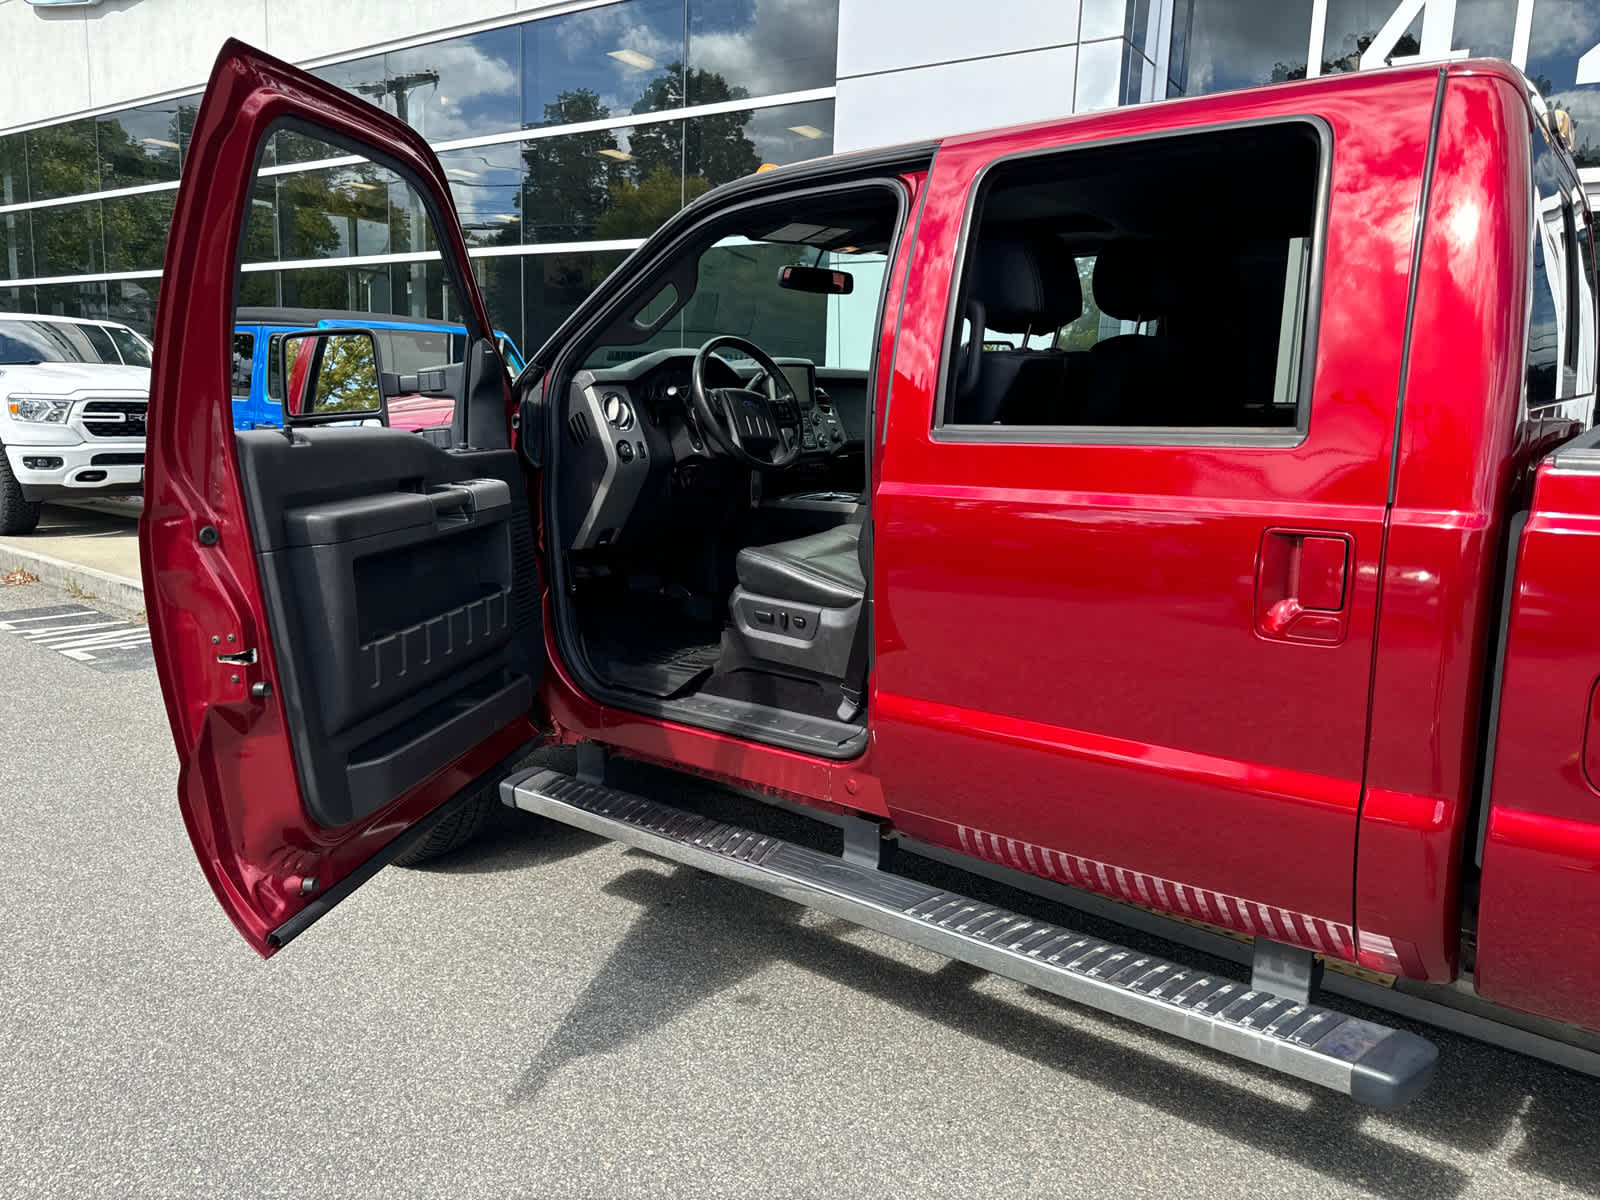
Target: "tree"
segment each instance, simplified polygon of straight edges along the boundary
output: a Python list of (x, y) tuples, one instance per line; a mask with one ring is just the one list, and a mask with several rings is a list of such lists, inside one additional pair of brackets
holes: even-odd
[[(527, 169), (526, 206), (521, 219), (527, 230), (526, 242), (552, 242), (586, 240), (609, 205), (612, 183), (617, 179), (622, 160), (614, 133), (609, 129), (537, 139), (528, 143), (523, 155)], [(545, 122), (554, 126), (605, 119), (610, 113), (593, 89), (582, 88), (561, 92), (555, 102), (545, 105)]]

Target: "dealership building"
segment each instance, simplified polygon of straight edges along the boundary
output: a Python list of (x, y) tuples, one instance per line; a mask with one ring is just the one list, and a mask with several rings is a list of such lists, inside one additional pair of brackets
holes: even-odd
[[(759, 168), (849, 149), (1376, 66), (1392, 61), (1490, 55), (1513, 60), (1575, 124), (1574, 145), (1592, 190), (1600, 195), (1600, 7), (1591, 0), (892, 0), (432, 0), (314, 3), (310, 0), (104, 0), (88, 3), (0, 0), (0, 44), (12, 48), (0, 80), (0, 310), (112, 317), (149, 331), (160, 289), (166, 232), (204, 81), (222, 41), (233, 36), (294, 62), (400, 116), (431, 142), (444, 166), (494, 320), (530, 349), (661, 221), (708, 188)], [(280, 133), (266, 151), (257, 182), (241, 292), (244, 301), (450, 317), (437, 253), (408, 237), (403, 184), (349, 168)]]

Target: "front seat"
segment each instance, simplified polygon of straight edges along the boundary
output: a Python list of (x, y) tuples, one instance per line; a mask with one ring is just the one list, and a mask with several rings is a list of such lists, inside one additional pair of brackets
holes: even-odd
[(797, 669), (812, 676), (842, 681), (846, 673), (866, 590), (861, 533), (866, 507), (860, 504), (850, 521), (829, 529), (779, 543), (740, 549), (735, 564), (738, 583), (729, 602), (734, 634), (740, 650), (750, 659)]

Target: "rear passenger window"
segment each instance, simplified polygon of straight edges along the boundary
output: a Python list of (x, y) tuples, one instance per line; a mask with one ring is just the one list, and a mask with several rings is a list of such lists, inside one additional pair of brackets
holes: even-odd
[(248, 399), (251, 393), (254, 349), (254, 335), (246, 332), (236, 332), (233, 336), (232, 355), (232, 396), (236, 399)]
[(1532, 205), (1530, 302), (1526, 358), (1526, 392), (1529, 411), (1570, 401), (1595, 389), (1594, 272), (1587, 222), (1583, 220), (1563, 185), (1561, 164), (1542, 126), (1537, 124), (1532, 135)]
[(1317, 127), (1297, 121), (1088, 147), (1000, 161), (983, 181), (961, 276), (939, 420), (951, 435), (1004, 440), (1013, 429), (1033, 440), (1127, 431), (1132, 440), (1209, 430), (1269, 434), (1304, 428), (1309, 366), (1308, 312), (1315, 294), (1322, 143)]

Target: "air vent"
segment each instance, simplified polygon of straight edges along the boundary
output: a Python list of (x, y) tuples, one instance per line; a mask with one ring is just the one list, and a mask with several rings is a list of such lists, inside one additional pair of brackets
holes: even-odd
[(593, 434), (592, 426), (585, 412), (580, 411), (573, 414), (567, 424), (571, 440), (576, 445), (583, 445)]

